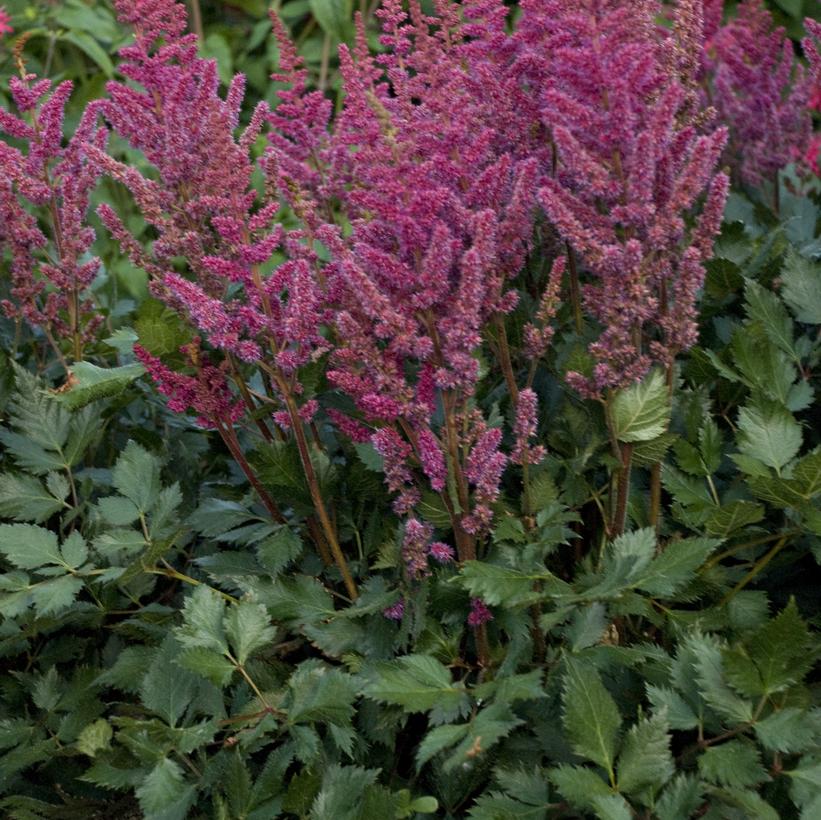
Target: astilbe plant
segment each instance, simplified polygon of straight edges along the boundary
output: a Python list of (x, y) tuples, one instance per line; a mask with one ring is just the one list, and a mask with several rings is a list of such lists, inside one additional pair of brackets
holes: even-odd
[(341, 204), (352, 225), (352, 235), (333, 248), (346, 287), (335, 319), (339, 340), (328, 378), (354, 399), (365, 424), (378, 428), (371, 439), (384, 460), (389, 489), (398, 493), (395, 510), (412, 518), (423, 485), (440, 494), (450, 516), (460, 560), (476, 557), (476, 541), (489, 527), (501, 476), (509, 458), (500, 450), (502, 430), (488, 426), (474, 400), (480, 369), (475, 354), (489, 325), (497, 330), (496, 344), (514, 404), (518, 392), (511, 371), (502, 317), (516, 305), (516, 294), (507, 285), (521, 267), (529, 242), (535, 211), (536, 161), (520, 154), (506, 129), (516, 113), (484, 86), (473, 66), (483, 60), (480, 44), (499, 35), (501, 9), (465, 6), (465, 24), (448, 4), (440, 4), (438, 18), (427, 18), (414, 2), (407, 17), (399, 2), (388, 2), (382, 8), (384, 56), (370, 57), (361, 37), (354, 56), (342, 48), (342, 71), (347, 95), (332, 138), (348, 149), (345, 155), (335, 151), (336, 172), (345, 184)]
[(760, 0), (746, 0), (739, 5), (735, 16), (714, 32), (704, 44), (704, 59), (708, 81), (708, 95), (721, 121), (728, 126), (731, 138), (728, 155), (735, 170), (743, 182), (754, 185), (773, 180), (781, 168), (799, 159), (810, 138), (811, 124), (808, 106), (810, 101), (813, 75), (806, 72), (795, 56), (793, 45), (782, 27), (774, 26), (772, 16)]
[[(217, 429), (275, 521), (286, 520), (245, 457), (234, 426), (243, 412), (255, 417), (259, 432), (268, 442), (291, 433), (295, 439), (318, 519), (309, 523), (324, 561), (337, 564), (349, 594), (355, 598), (357, 590), (320, 492), (305, 429), (315, 411), (315, 402), (303, 401), (299, 367), (320, 357), (328, 347), (321, 330), (329, 322), (321, 265), (311, 237), (312, 221), (309, 204), (302, 208), (303, 226), (288, 232), (275, 218), (281, 206), (277, 185), (284, 180), (277, 162), (279, 152), (273, 150), (265, 163), (267, 189), (261, 203), (251, 183), (255, 164), (251, 156), (252, 145), (266, 121), (267, 107), (260, 102), (240, 137), (235, 138), (244, 86), (243, 76), (234, 77), (225, 99), (221, 98), (215, 61), (198, 58), (195, 37), (185, 34), (185, 9), (180, 3), (152, 1), (115, 4), (121, 21), (134, 27), (135, 43), (123, 49), (121, 71), (133, 84), (110, 82), (102, 112), (114, 132), (145, 156), (157, 173), (155, 180), (99, 151), (92, 154), (99, 167), (128, 188), (147, 223), (158, 233), (149, 254), (108, 205), (100, 206), (100, 218), (136, 264), (150, 273), (152, 293), (182, 315), (203, 335), (220, 362), (212, 362), (196, 341), (185, 349), (192, 373), (175, 373), (139, 345), (135, 352), (176, 410), (194, 409), (207, 426)], [(242, 372), (248, 364), (260, 370), (267, 392), (254, 396)], [(261, 269), (281, 248), (287, 260), (266, 275)]]
[[(541, 62), (526, 64), (526, 77), (538, 68), (542, 86), (542, 118), (555, 148), (555, 163), (539, 189), (539, 198), (549, 218), (566, 241), (572, 279), (580, 263), (590, 280), (581, 290), (584, 309), (598, 324), (598, 337), (588, 346), (592, 360), (590, 373), (570, 372), (567, 380), (584, 395), (604, 401), (607, 411), (613, 392), (643, 377), (654, 363), (664, 367), (671, 385), (674, 356), (696, 342), (697, 299), (724, 207), (729, 179), (715, 170), (726, 140), (725, 128), (713, 128), (702, 134), (696, 124), (702, 119), (681, 79), (681, 72), (666, 52), (667, 42), (655, 31), (655, 3), (626, 4), (607, 0), (594, 0), (569, 8), (561, 4), (526, 3), (519, 33), (524, 49), (537, 51)], [(630, 452), (621, 450), (614, 437), (614, 453), (625, 463), (612, 528), (617, 533), (624, 527)], [(700, 217), (692, 219), (701, 198), (707, 197)], [(571, 289), (578, 300), (579, 285)]]
[(103, 318), (96, 310), (89, 288), (101, 265), (89, 252), (96, 236), (86, 220), (90, 194), (100, 174), (86, 156), (89, 145), (102, 151), (107, 139), (107, 129), (97, 126), (98, 103), (89, 104), (71, 139), (63, 146), (64, 109), (74, 86), (67, 80), (52, 88), (52, 81), (27, 72), (22, 56), (23, 40), (15, 47), (14, 56), (20, 74), (10, 80), (10, 91), (18, 113), (0, 109), (0, 131), (25, 147), (17, 148), (11, 142), (0, 141), (0, 249), (8, 248), (12, 283), (10, 298), (1, 305), (6, 315), (42, 330), (68, 375), (69, 365), (61, 343), (66, 339), (71, 345), (70, 359), (82, 360), (85, 343), (92, 339)]
[[(135, 40), (121, 51), (123, 81), (109, 82), (106, 98), (89, 106), (73, 139), (61, 147), (62, 112), (68, 84), (40, 103), (49, 86), (25, 75), (13, 87), (19, 107), (30, 112), (31, 124), (4, 111), (2, 125), (30, 147), (27, 155), (3, 143), (5, 242), (13, 248), (16, 304), (6, 309), (74, 342), (74, 359), (99, 320), (82, 297), (98, 267), (86, 255), (94, 236), (83, 224), (89, 191), (101, 172), (125, 185), (155, 237), (149, 248), (106, 203), (97, 213), (134, 264), (149, 273), (151, 293), (192, 325), (197, 336), (184, 347), (185, 370), (176, 371), (138, 344), (135, 351), (175, 411), (193, 410), (202, 425), (216, 429), (276, 522), (288, 519), (248, 461), (237, 428), (250, 420), (267, 443), (291, 439), (297, 448), (315, 513), (305, 522), (324, 561), (336, 564), (351, 598), (358, 594), (317, 476), (314, 419), (323, 409), (305, 390), (300, 369), (321, 362), (331, 386), (353, 401), (354, 412), (329, 408), (326, 418), (353, 442), (370, 441), (381, 457), (396, 513), (405, 518), (404, 553), (408, 580), (426, 575), (428, 557), (446, 549), (416, 511), (424, 492), (439, 495), (460, 561), (475, 559), (492, 525), (504, 471), (520, 465), (527, 514), (530, 467), (544, 458), (545, 449), (531, 444), (539, 426), (536, 363), (548, 352), (565, 275), (577, 332), (592, 334), (589, 371), (566, 377), (583, 396), (603, 402), (608, 420), (614, 395), (660, 364), (672, 389), (674, 357), (694, 344), (697, 298), (729, 184), (717, 167), (728, 136), (705, 107), (702, 88), (710, 71), (737, 140), (763, 97), (739, 51), (754, 28), (769, 31), (769, 18), (752, 3), (722, 28), (720, 4), (685, 0), (675, 7), (672, 33), (658, 26), (659, 3), (588, 0), (580, 4), (524, 2), (516, 31), (506, 32), (506, 7), (496, 0), (435, 4), (436, 15), (390, 0), (380, 10), (382, 53), (371, 55), (361, 20), (355, 49), (339, 51), (345, 101), (331, 125), (331, 102), (308, 86), (308, 74), (276, 15), (272, 17), (280, 51), (280, 104), (273, 111), (261, 102), (239, 132), (245, 78), (237, 74), (223, 98), (215, 62), (198, 57), (196, 36), (186, 34), (185, 5), (169, 0), (115, 3), (120, 21), (134, 30)], [(505, 321), (520, 299), (513, 282), (526, 261), (540, 208), (563, 244), (522, 334), (527, 368), (517, 368)], [(771, 104), (796, 116), (762, 118), (762, 139), (790, 133), (792, 151), (806, 120), (802, 107), (809, 85), (782, 47), (782, 31), (766, 40), (779, 86)], [(510, 436), (479, 407), (480, 349), (489, 344), (510, 397)], [(623, 466), (609, 531), (622, 531), (626, 513), (631, 454), (613, 438), (613, 451)], [(58, 262), (34, 262), (47, 240), (19, 196), (50, 211)], [(143, 173), (106, 150), (107, 128), (145, 157), (151, 172)], [(661, 483), (654, 470), (652, 509), (657, 511)], [(254, 145), (264, 131), (268, 143), (257, 163)], [(261, 191), (252, 184), (257, 168), (265, 180)]]

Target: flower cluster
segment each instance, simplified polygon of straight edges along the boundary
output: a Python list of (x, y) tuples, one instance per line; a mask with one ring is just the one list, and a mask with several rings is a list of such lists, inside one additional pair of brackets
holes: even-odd
[(4, 7), (0, 7), (0, 36), (7, 34), (13, 33), (14, 29), (10, 24), (11, 20), (10, 16)]
[[(50, 81), (26, 72), (21, 56), (15, 53), (21, 75), (11, 78), (10, 89), (18, 114), (0, 109), (0, 131), (28, 146), (24, 151), (0, 140), (0, 251), (8, 248), (12, 281), (11, 298), (2, 305), (7, 316), (25, 319), (30, 325), (41, 328), (68, 370), (58, 340), (72, 339), (74, 359), (83, 359), (83, 344), (93, 337), (103, 317), (95, 312), (88, 290), (99, 269), (99, 260), (88, 254), (96, 235), (86, 222), (89, 197), (99, 175), (87, 159), (89, 145), (102, 151), (108, 137), (105, 129), (97, 127), (97, 103), (89, 104), (71, 140), (64, 147), (62, 134), (65, 106), (72, 91), (72, 83), (66, 80), (53, 89)], [(43, 229), (30, 208), (41, 208), (47, 215)]]
[(711, 77), (712, 99), (721, 120), (730, 130), (730, 157), (742, 180), (752, 186), (771, 179), (789, 162), (799, 159), (809, 140), (811, 125), (808, 109), (811, 93), (811, 75), (807, 75), (795, 56), (792, 44), (782, 27), (774, 27), (771, 15), (761, 0), (744, 0), (738, 7), (736, 15), (716, 31), (704, 46), (705, 61)]
[[(525, 2), (520, 36), (524, 52), (534, 53), (530, 65), (539, 65), (542, 81), (542, 119), (551, 135), (556, 152), (555, 172), (545, 178), (538, 194), (546, 213), (594, 279), (584, 289), (584, 305), (602, 328), (598, 339), (590, 345), (592, 373), (570, 375), (571, 382), (585, 395), (598, 396), (640, 378), (655, 361), (668, 366), (675, 354), (695, 342), (696, 297), (704, 275), (703, 261), (710, 256), (712, 240), (719, 227), (728, 181), (715, 170), (727, 136), (722, 127), (699, 135), (690, 95), (681, 80), (681, 67), (672, 70), (664, 41), (655, 30), (656, 3), (624, 3), (617, 0), (587, 0), (571, 8), (559, 3)], [(705, 192), (708, 199), (702, 217), (692, 230), (687, 219)]]
[[(114, 0), (118, 18), (135, 32), (104, 98), (88, 107), (74, 136), (63, 145), (63, 109), (72, 87), (22, 74), (10, 88), (20, 116), (0, 110), (0, 128), (27, 151), (0, 141), (0, 245), (11, 258), (13, 289), (7, 312), (44, 328), (62, 357), (61, 340), (73, 338), (76, 359), (96, 325), (86, 293), (99, 265), (89, 254), (94, 235), (84, 223), (90, 190), (102, 173), (128, 189), (149, 229), (135, 235), (109, 204), (97, 210), (105, 228), (149, 279), (152, 294), (189, 322), (199, 336), (183, 349), (187, 369), (177, 373), (142, 347), (135, 351), (175, 411), (195, 411), (201, 424), (218, 429), (234, 457), (249, 471), (233, 427), (244, 415), (268, 441), (285, 438), (296, 444), (317, 515), (307, 523), (325, 563), (335, 561), (353, 598), (356, 593), (312, 464), (324, 399), (308, 390), (307, 367), (318, 365), (341, 401), (322, 417), (353, 443), (370, 442), (380, 457), (395, 511), (405, 518), (402, 554), (409, 579), (427, 576), (430, 562), (476, 559), (478, 543), (491, 529), (506, 468), (519, 464), (526, 485), (529, 467), (541, 461), (536, 363), (549, 353), (559, 305), (569, 304), (578, 334), (589, 340), (589, 367), (568, 377), (583, 395), (604, 400), (658, 363), (665, 367), (695, 342), (697, 297), (721, 218), (729, 180), (718, 168), (726, 148), (743, 178), (756, 182), (809, 149), (807, 104), (817, 104), (821, 61), (812, 43), (804, 44), (810, 70), (798, 67), (787, 40), (758, 2), (746, 0), (726, 25), (719, 0), (678, 0), (668, 28), (657, 24), (666, 6), (657, 0), (524, 0), (513, 32), (502, 0), (433, 1), (433, 13), (416, 1), (385, 0), (378, 12), (383, 50), (372, 54), (360, 19), (356, 45), (339, 51), (344, 94), (338, 114), (322, 92), (310, 89), (308, 74), (278, 17), (271, 17), (279, 44), (279, 105), (242, 112), (245, 79), (239, 74), (222, 93), (216, 63), (198, 56), (196, 37), (186, 33), (185, 4), (174, 0)], [(509, 425), (484, 412), (483, 354), (494, 354), (489, 370)], [(420, 502), (431, 498), (450, 523), (455, 552), (421, 516)], [(521, 276), (536, 236), (544, 236), (551, 273)], [(139, 171), (107, 151), (108, 130), (146, 160)], [(479, 600), (470, 616), (478, 627), (490, 616)]]

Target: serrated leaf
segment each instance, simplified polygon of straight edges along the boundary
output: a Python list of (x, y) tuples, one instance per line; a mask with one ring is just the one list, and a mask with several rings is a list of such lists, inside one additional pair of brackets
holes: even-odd
[(618, 782), (619, 790), (627, 794), (634, 794), (650, 789), (654, 792), (658, 791), (673, 775), (675, 768), (670, 748), (670, 738), (666, 716), (662, 710), (648, 719), (642, 719), (630, 729), (624, 740), (617, 764)]
[(713, 636), (695, 634), (687, 638), (684, 645), (692, 654), (692, 662), (701, 696), (707, 704), (732, 725), (751, 722), (753, 713), (752, 704), (736, 695), (726, 684), (720, 644)]
[(611, 793), (609, 785), (598, 775), (594, 769), (580, 766), (562, 765), (549, 771), (549, 777), (564, 798), (573, 805), (585, 809), (592, 809), (595, 798), (604, 797)]
[(52, 532), (43, 528), (29, 524), (5, 524), (0, 526), (0, 554), (4, 555), (11, 563), (22, 569), (35, 569), (48, 564), (64, 565), (64, 561), (59, 551), (57, 536)]
[(766, 511), (760, 504), (742, 500), (737, 500), (723, 505), (712, 513), (705, 523), (705, 529), (709, 534), (725, 538), (739, 529), (762, 520)]
[(356, 679), (342, 671), (318, 662), (309, 661), (299, 665), (289, 681), (290, 698), (287, 705), (290, 721), (300, 723), (326, 722), (343, 727), (349, 726), (354, 712), (353, 704), (359, 693)]
[(108, 747), (113, 737), (113, 731), (111, 725), (104, 719), (99, 719), (89, 724), (81, 732), (75, 744), (79, 751), (93, 758), (100, 751)]
[(593, 798), (593, 809), (596, 815), (599, 820), (632, 820), (633, 814), (628, 803), (622, 795), (610, 794), (606, 796), (597, 796)]
[(136, 790), (136, 795), (139, 800), (142, 810), (148, 815), (157, 814), (166, 810), (176, 803), (184, 798), (187, 788), (182, 768), (174, 761), (165, 756), (150, 772)]
[(290, 563), (298, 558), (302, 551), (303, 547), (302, 541), (298, 534), (283, 524), (278, 530), (258, 544), (256, 548), (257, 559), (262, 567), (273, 576), (277, 575)]
[(737, 441), (739, 449), (742, 453), (758, 460), (780, 472), (783, 467), (797, 455), (802, 443), (802, 436), (800, 427), (791, 414), (783, 408), (773, 405), (763, 407), (753, 406), (741, 408), (739, 412)]
[(68, 567), (72, 569), (78, 569), (88, 559), (88, 547), (85, 540), (79, 531), (75, 530), (66, 537), (61, 547), (61, 552), (63, 560)]
[(101, 368), (86, 361), (79, 361), (72, 365), (68, 388), (56, 394), (54, 398), (72, 410), (78, 409), (94, 401), (118, 395), (146, 372), (144, 368), (139, 362), (112, 368)]
[(64, 575), (58, 578), (41, 582), (31, 588), (30, 593), (32, 602), (38, 615), (42, 617), (59, 614), (70, 607), (83, 587), (83, 580), (70, 575)]
[(250, 655), (259, 649), (272, 643), (276, 630), (271, 626), (269, 617), (265, 607), (259, 604), (243, 600), (229, 608), (225, 620), (225, 632), (229, 640), (235, 657), (241, 666), (245, 665)]
[(443, 771), (449, 772), (484, 755), (501, 739), (506, 737), (516, 728), (524, 722), (521, 718), (516, 717), (509, 706), (502, 702), (495, 702), (482, 709), (469, 721), (467, 734), (444, 762)]
[(424, 765), (438, 753), (453, 746), (464, 738), (468, 730), (468, 724), (460, 724), (456, 725), (444, 725), (435, 727), (426, 733), (416, 752), (416, 762), (417, 770), (421, 770)]
[(210, 649), (220, 654), (227, 654), (228, 648), (224, 626), (225, 602), (213, 589), (203, 585), (196, 587), (186, 600), (183, 607), (183, 625), (176, 630), (177, 640), (184, 646)]
[(595, 602), (575, 611), (569, 625), (565, 628), (564, 633), (572, 651), (576, 652), (598, 643), (609, 623), (605, 606), (599, 602)]
[(703, 787), (696, 777), (685, 774), (679, 774), (665, 789), (655, 806), (655, 812), (659, 820), (681, 820), (692, 817), (703, 801)]
[(697, 571), (711, 554), (721, 543), (720, 539), (688, 538), (669, 542), (662, 553), (654, 558), (641, 579), (639, 587), (650, 594), (661, 597), (670, 597), (693, 579)]
[(188, 708), (197, 688), (197, 680), (192, 674), (175, 663), (179, 650), (177, 643), (170, 635), (156, 652), (140, 686), (140, 696), (144, 706), (158, 715), (170, 726), (175, 727)]
[[(534, 602), (544, 596), (546, 590), (558, 594), (570, 591), (570, 587), (546, 570), (538, 572), (524, 572), (510, 567), (506, 567), (479, 561), (465, 561), (458, 582), (474, 597), (480, 597), (490, 606), (500, 605), (508, 607), (522, 606)], [(536, 588), (537, 583), (542, 591)]]
[(805, 752), (821, 744), (821, 709), (814, 709), (809, 712), (795, 707), (786, 707), (757, 722), (753, 727), (760, 743), (768, 750), (788, 754)]
[(5, 473), (0, 476), (0, 516), (17, 521), (26, 521), (40, 524), (54, 514), (67, 507), (63, 500), (64, 496), (56, 497), (35, 477), (30, 475)]
[(100, 513), (107, 523), (116, 526), (126, 526), (131, 524), (139, 518), (140, 512), (134, 503), (130, 500), (121, 496), (112, 496), (99, 499), (97, 503)]
[(746, 279), (745, 288), (746, 309), (749, 317), (760, 322), (771, 342), (790, 355), (795, 358), (793, 323), (782, 302), (777, 295), (766, 289), (751, 279)]
[(113, 468), (112, 475), (114, 487), (124, 496), (132, 501), (142, 513), (149, 512), (157, 499), (160, 491), (160, 466), (157, 458), (132, 440), (128, 442)]
[(768, 776), (761, 763), (759, 754), (754, 745), (738, 740), (732, 740), (725, 743), (707, 748), (698, 758), (698, 767), (700, 775), (709, 782), (733, 788), (751, 788), (767, 780)]
[(584, 662), (565, 656), (565, 672), (563, 695), (563, 723), (576, 753), (600, 765), (612, 775), (615, 756), (616, 742), (621, 722), (618, 709), (612, 697), (603, 685), (597, 672)]
[(821, 265), (807, 260), (791, 250), (787, 256), (786, 262), (781, 272), (782, 288), (782, 295), (785, 301), (792, 310), (798, 321), (810, 324), (821, 324)]
[(648, 683), (646, 687), (649, 700), (655, 711), (663, 712), (670, 727), (675, 730), (688, 730), (696, 728), (698, 724), (698, 718), (688, 703), (678, 692), (671, 688), (662, 686), (658, 686)]
[(663, 373), (655, 368), (642, 381), (618, 391), (612, 402), (610, 410), (614, 436), (620, 441), (627, 442), (649, 441), (656, 438), (665, 432), (669, 423), (670, 413), (669, 393)]
[(762, 687), (761, 694), (772, 694), (780, 691), (801, 679), (813, 662), (807, 651), (811, 641), (809, 632), (805, 623), (800, 616), (793, 598), (782, 612), (762, 628), (756, 632), (747, 645), (750, 657), (759, 671)]
[(216, 685), (224, 688), (231, 680), (236, 669), (234, 665), (225, 656), (206, 648), (200, 647), (190, 647), (181, 653), (177, 661), (184, 668), (202, 676)]
[(367, 681), (362, 691), (366, 696), (376, 701), (400, 706), (408, 713), (431, 711), (431, 719), (439, 723), (463, 713), (468, 704), (466, 692), (453, 684), (449, 670), (433, 657), (422, 655), (408, 655), (392, 661), (374, 664), (365, 671)]

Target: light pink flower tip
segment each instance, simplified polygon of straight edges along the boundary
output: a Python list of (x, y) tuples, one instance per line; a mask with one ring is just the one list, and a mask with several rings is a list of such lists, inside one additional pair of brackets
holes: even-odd
[(494, 616), (481, 598), (473, 598), (471, 601), (471, 610), (467, 618), (467, 624), (473, 628), (476, 628), (492, 620)]
[(382, 613), (385, 618), (390, 620), (399, 621), (403, 620), (405, 609), (405, 602), (403, 598), (400, 598), (397, 602), (383, 610)]
[(11, 19), (10, 15), (7, 12), (4, 7), (0, 7), (0, 35), (9, 34), (15, 30), (9, 25)]
[(435, 542), (430, 545), (429, 552), (430, 556), (439, 563), (443, 564), (453, 562), (455, 554), (453, 548), (449, 545), (442, 542)]

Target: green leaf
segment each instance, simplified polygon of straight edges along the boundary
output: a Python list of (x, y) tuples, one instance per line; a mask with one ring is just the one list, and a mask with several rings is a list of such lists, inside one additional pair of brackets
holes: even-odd
[(634, 794), (650, 789), (655, 793), (674, 775), (675, 769), (670, 748), (670, 738), (666, 715), (661, 712), (648, 719), (642, 719), (632, 727), (626, 736), (618, 760), (617, 770), (619, 790), (627, 794)]
[(681, 820), (692, 817), (703, 801), (703, 787), (697, 778), (686, 774), (679, 774), (667, 787), (656, 804), (655, 810), (658, 820)]
[(572, 651), (578, 652), (599, 642), (609, 623), (605, 606), (599, 602), (595, 602), (575, 611), (571, 621), (564, 633)]
[(700, 775), (707, 781), (718, 785), (739, 788), (751, 788), (769, 779), (754, 745), (738, 740), (732, 740), (725, 743), (707, 748), (698, 758), (698, 767)]
[(776, 0), (776, 3), (790, 16), (799, 20), (802, 18), (802, 8), (803, 4), (802, 0)]
[(100, 513), (107, 523), (116, 526), (126, 526), (131, 524), (139, 518), (140, 511), (132, 501), (121, 496), (111, 496), (99, 499), (98, 505)]
[(98, 719), (85, 727), (80, 734), (75, 744), (78, 750), (90, 757), (95, 757), (98, 752), (109, 747), (111, 741), (113, 737), (113, 731), (109, 722), (104, 719)]
[(190, 330), (177, 314), (160, 301), (152, 298), (147, 298), (140, 305), (134, 327), (141, 346), (154, 356), (160, 357), (170, 354), (177, 354), (182, 346), (189, 343), (192, 335)]
[(5, 524), (0, 526), (0, 552), (13, 564), (22, 569), (35, 569), (47, 564), (64, 565), (64, 560), (59, 551), (57, 536), (52, 532), (41, 527), (28, 524)]
[[(465, 561), (458, 582), (474, 597), (480, 597), (490, 606), (501, 605), (511, 608), (530, 604), (543, 597), (545, 592), (559, 594), (570, 591), (570, 587), (546, 570), (537, 572), (524, 572), (513, 568), (501, 566), (480, 561)], [(541, 592), (535, 588), (537, 584), (541, 586)]]
[(4, 473), (0, 475), (0, 516), (17, 521), (26, 521), (40, 523), (68, 506), (62, 499), (66, 496), (56, 497), (48, 491), (41, 481), (32, 475)]
[(751, 703), (738, 697), (726, 683), (720, 643), (712, 636), (694, 634), (685, 640), (684, 646), (693, 656), (693, 665), (701, 696), (717, 713), (732, 724), (752, 722), (753, 708)]
[(225, 85), (229, 85), (233, 76), (233, 54), (230, 46), (224, 35), (213, 31), (207, 34), (201, 46), (204, 56), (215, 60), (217, 64), (218, 72), (221, 82)]
[(101, 368), (88, 362), (75, 362), (71, 369), (70, 388), (55, 394), (55, 398), (70, 409), (77, 409), (97, 400), (118, 395), (146, 372), (144, 368), (139, 362), (113, 368)]
[(737, 441), (739, 449), (742, 453), (758, 460), (779, 471), (797, 455), (803, 441), (800, 427), (791, 414), (784, 409), (775, 405), (769, 405), (765, 407), (753, 406), (741, 408), (739, 412)]
[(352, 11), (352, 0), (309, 0), (309, 6), (312, 14), (319, 24), (323, 31), (340, 41), (344, 41), (350, 38)]
[(66, 467), (66, 461), (61, 452), (47, 449), (41, 444), (25, 435), (4, 429), (0, 429), (0, 440), (11, 455), (19, 467), (36, 475), (41, 475), (51, 471), (58, 471)]
[(175, 632), (177, 639), (183, 646), (210, 649), (220, 654), (227, 654), (228, 648), (224, 628), (225, 601), (212, 588), (202, 585), (195, 588), (183, 605), (183, 624)]
[(72, 569), (78, 569), (88, 559), (88, 547), (85, 540), (79, 531), (75, 530), (68, 535), (61, 546), (61, 553), (64, 561), (67, 566)]
[(468, 762), (477, 760), (480, 756), (485, 754), (501, 739), (506, 737), (525, 721), (514, 715), (510, 707), (505, 703), (495, 702), (478, 712), (474, 718), (469, 721), (467, 735), (448, 757), (443, 766), (443, 771), (450, 772)]
[(563, 702), (563, 723), (576, 753), (600, 765), (612, 776), (616, 745), (621, 719), (615, 702), (600, 680), (598, 673), (584, 662), (565, 656), (566, 673), (564, 679)]
[(320, 721), (343, 727), (349, 726), (354, 713), (353, 703), (359, 695), (359, 691), (356, 679), (340, 670), (315, 661), (308, 661), (299, 665), (289, 681), (290, 699), (288, 705), (289, 720), (294, 723), (311, 723)]
[(62, 41), (71, 43), (85, 53), (99, 68), (104, 73), (106, 77), (113, 77), (114, 71), (114, 66), (108, 54), (91, 35), (83, 31), (73, 30), (61, 32), (57, 37)]
[(600, 820), (632, 820), (633, 814), (628, 803), (622, 795), (611, 794), (606, 796), (597, 796), (593, 798), (593, 808), (597, 818)]
[(431, 719), (437, 724), (464, 713), (468, 705), (468, 699), (464, 690), (453, 684), (449, 670), (433, 657), (422, 655), (408, 655), (392, 661), (374, 664), (365, 670), (366, 682), (362, 693), (376, 701), (401, 706), (406, 713), (431, 711)]
[(259, 563), (265, 570), (273, 576), (278, 575), (289, 564), (297, 559), (303, 550), (303, 544), (300, 536), (287, 526), (282, 525), (270, 536), (266, 538), (257, 545), (256, 552)]
[(72, 605), (83, 586), (83, 580), (70, 575), (64, 575), (58, 578), (41, 582), (30, 589), (32, 602), (38, 615), (42, 617), (59, 614), (67, 609)]
[(649, 700), (654, 710), (664, 713), (670, 728), (677, 730), (688, 730), (696, 728), (699, 721), (695, 713), (685, 699), (676, 691), (668, 687), (652, 685), (648, 683), (646, 687)]
[(780, 299), (775, 294), (759, 285), (755, 281), (748, 279), (745, 284), (746, 309), (750, 318), (759, 321), (763, 327), (769, 340), (786, 353), (795, 358), (793, 323)]
[(323, 773), (322, 786), (311, 807), (310, 820), (356, 820), (361, 816), (358, 810), (367, 788), (375, 783), (379, 770), (369, 770), (359, 767), (350, 766), (344, 767), (335, 764), (327, 767)]
[(742, 500), (737, 500), (724, 505), (711, 514), (705, 523), (705, 530), (710, 534), (725, 538), (740, 529), (763, 519), (765, 511), (761, 504)]
[(579, 766), (563, 765), (551, 770), (549, 774), (550, 779), (564, 798), (572, 805), (585, 809), (592, 809), (594, 800), (599, 797), (605, 797), (611, 793), (609, 785), (591, 768)]
[(170, 726), (174, 727), (187, 710), (196, 691), (198, 682), (194, 675), (176, 664), (179, 650), (178, 645), (173, 636), (169, 636), (157, 651), (141, 683), (140, 696), (144, 706), (158, 715)]
[(769, 695), (779, 692), (801, 680), (813, 663), (813, 659), (809, 653), (811, 642), (810, 634), (796, 607), (795, 600), (791, 599), (786, 607), (779, 615), (757, 631), (747, 644), (748, 655), (758, 671), (760, 682), (760, 689), (753, 694)]
[(807, 260), (791, 250), (788, 254), (784, 267), (781, 273), (782, 287), (782, 295), (786, 303), (792, 310), (798, 321), (809, 324), (821, 324), (821, 265)]
[(694, 578), (697, 571), (711, 554), (721, 543), (719, 539), (689, 538), (669, 542), (661, 553), (650, 564), (639, 585), (640, 588), (652, 595), (662, 597), (672, 596)]
[(200, 675), (220, 687), (225, 687), (231, 680), (236, 669), (234, 665), (223, 655), (202, 647), (191, 647), (182, 652), (177, 661), (183, 668)]
[(159, 460), (142, 447), (132, 440), (128, 443), (118, 459), (112, 473), (113, 483), (116, 489), (124, 496), (132, 501), (142, 513), (149, 512), (156, 501), (161, 489), (160, 482), (160, 469)]
[(318, 579), (304, 575), (299, 575), (295, 577), (278, 580), (269, 587), (262, 588), (258, 591), (260, 598), (267, 607), (273, 619), (297, 622), (303, 624), (309, 624), (335, 617), (336, 612), (330, 594)]
[[(784, 771), (784, 774), (790, 778), (790, 796), (799, 807), (806, 809), (811, 805), (816, 806), (821, 792), (821, 763), (813, 756), (807, 760), (803, 760), (793, 769)], [(802, 820), (813, 820), (814, 815), (806, 811), (802, 816)]]
[(276, 630), (271, 626), (269, 617), (265, 607), (259, 604), (244, 600), (229, 608), (225, 621), (225, 631), (231, 644), (235, 657), (241, 666), (245, 665), (251, 654), (263, 647), (272, 643)]
[(183, 799), (187, 789), (182, 768), (174, 761), (165, 757), (155, 766), (136, 790), (136, 795), (139, 800), (142, 810), (149, 816), (166, 811), (174, 804)]
[(818, 745), (821, 740), (821, 709), (814, 709), (809, 712), (795, 707), (786, 707), (757, 722), (754, 727), (759, 742), (770, 751), (792, 754), (807, 751)]
[(655, 368), (643, 380), (617, 392), (610, 409), (613, 432), (618, 441), (628, 442), (649, 441), (663, 434), (668, 427), (670, 416), (670, 404), (669, 393), (663, 373)]
[(424, 765), (437, 754), (447, 748), (451, 747), (462, 740), (467, 733), (469, 725), (465, 723), (456, 725), (444, 725), (435, 727), (427, 733), (417, 749), (416, 756), (416, 762), (417, 770), (421, 770)]

